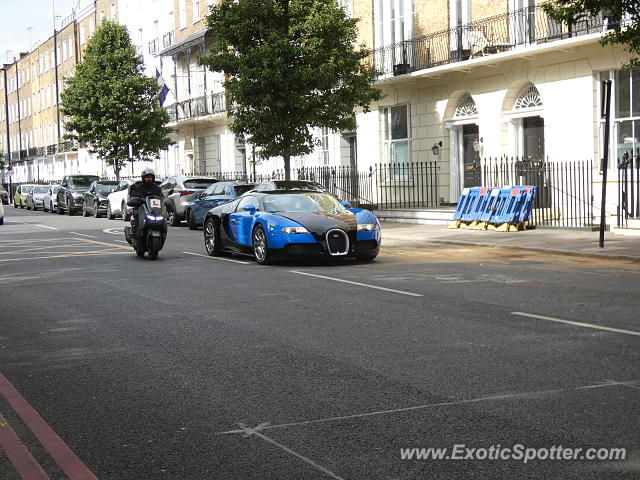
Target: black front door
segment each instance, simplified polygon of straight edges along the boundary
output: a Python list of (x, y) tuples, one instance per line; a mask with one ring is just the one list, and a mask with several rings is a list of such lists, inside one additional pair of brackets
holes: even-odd
[(523, 155), (524, 159), (537, 160), (544, 160), (545, 155), (544, 144), (544, 120), (541, 116), (523, 118)]
[(479, 144), (479, 129), (477, 124), (468, 124), (463, 126), (463, 188), (479, 186), (480, 182), (479, 167), (480, 169), (480, 158), (479, 151), (476, 150)]

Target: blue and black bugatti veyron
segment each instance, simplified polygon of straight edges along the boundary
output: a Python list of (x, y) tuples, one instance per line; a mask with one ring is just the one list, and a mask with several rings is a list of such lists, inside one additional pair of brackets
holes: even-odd
[(365, 260), (373, 260), (379, 253), (381, 237), (379, 221), (372, 212), (364, 209), (350, 208), (328, 192), (313, 190), (280, 190), (269, 191), (250, 191), (234, 201), (211, 209), (206, 215), (204, 221), (204, 242), (207, 253), (212, 256), (218, 256), (222, 251), (254, 255), (258, 264), (267, 264), (275, 257), (288, 256), (323, 257), (353, 257)]

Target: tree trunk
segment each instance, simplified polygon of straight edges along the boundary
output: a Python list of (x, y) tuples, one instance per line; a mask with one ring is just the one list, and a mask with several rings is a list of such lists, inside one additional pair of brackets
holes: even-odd
[(292, 158), (288, 155), (287, 155), (283, 157), (284, 161), (284, 166), (285, 180), (290, 180), (290, 158)]

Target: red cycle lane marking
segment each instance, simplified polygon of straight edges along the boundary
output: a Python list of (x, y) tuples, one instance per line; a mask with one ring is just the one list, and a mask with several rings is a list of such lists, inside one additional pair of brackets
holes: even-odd
[(49, 480), (49, 478), (35, 459), (23, 444), (0, 412), (0, 448), (5, 454), (23, 480)]
[(62, 470), (70, 480), (98, 480), (97, 478), (44, 420), (38, 413), (20, 394), (4, 375), (0, 372), (0, 394), (15, 411), (54, 461)]

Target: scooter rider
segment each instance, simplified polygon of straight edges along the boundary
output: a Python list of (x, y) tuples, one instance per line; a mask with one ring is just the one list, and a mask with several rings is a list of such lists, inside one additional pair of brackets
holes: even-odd
[[(163, 198), (162, 190), (155, 182), (155, 173), (153, 169), (149, 168), (145, 168), (141, 173), (142, 183), (137, 183), (132, 185), (130, 194), (130, 198), (139, 197), (145, 199), (146, 197), (153, 196)], [(137, 210), (131, 217), (131, 232), (133, 236), (137, 231), (138, 219)]]

